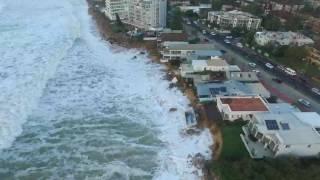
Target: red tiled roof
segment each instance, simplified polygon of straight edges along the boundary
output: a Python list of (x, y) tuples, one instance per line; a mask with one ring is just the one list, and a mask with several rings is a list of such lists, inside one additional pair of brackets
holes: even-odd
[(231, 110), (234, 111), (268, 111), (268, 109), (265, 104), (264, 104), (260, 98), (221, 98), (221, 102), (224, 104), (228, 104)]

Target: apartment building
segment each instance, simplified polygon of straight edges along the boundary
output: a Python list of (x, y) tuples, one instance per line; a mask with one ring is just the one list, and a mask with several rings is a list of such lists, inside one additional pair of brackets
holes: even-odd
[(307, 59), (308, 62), (314, 65), (319, 66), (320, 66), (320, 51), (312, 47), (308, 48), (308, 53), (309, 53), (306, 59)]
[(126, 23), (142, 29), (151, 30), (158, 30), (163, 28), (166, 26), (167, 4), (167, 0), (106, 0), (106, 6), (105, 13), (108, 18), (112, 20), (116, 20), (116, 14), (118, 14), (121, 19)]
[(263, 46), (264, 46), (271, 43), (272, 44), (277, 44), (281, 46), (285, 45), (302, 46), (306, 45), (310, 45), (314, 44), (314, 41), (310, 38), (303, 35), (304, 34), (288, 31), (290, 32), (279, 32), (269, 31), (266, 31), (262, 32), (256, 32), (255, 37), (255, 42), (260, 45)]
[(234, 11), (226, 11), (228, 12), (222, 11), (212, 11), (208, 13), (208, 20), (209, 22), (217, 24), (221, 28), (226, 29), (239, 27), (241, 28), (245, 28), (249, 30), (255, 30), (259, 28), (261, 24), (261, 19), (251, 14), (244, 12), (236, 10), (232, 10)]
[(128, 4), (129, 0), (106, 0), (105, 2), (106, 6), (105, 11), (105, 15), (111, 20), (116, 20), (116, 14), (118, 14), (121, 19), (127, 19), (128, 17), (128, 11), (129, 9)]
[(307, 157), (319, 157), (320, 147), (320, 115), (314, 112), (296, 112), (276, 113), (269, 112), (263, 113), (253, 114), (248, 124), (243, 127), (244, 134), (240, 135), (249, 153), (252, 158), (257, 158), (286, 156)]

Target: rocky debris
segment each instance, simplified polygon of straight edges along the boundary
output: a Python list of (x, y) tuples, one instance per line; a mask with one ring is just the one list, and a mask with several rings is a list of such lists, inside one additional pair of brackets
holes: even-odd
[(205, 158), (202, 154), (198, 153), (192, 158), (192, 163), (195, 167), (199, 169), (203, 169), (205, 166), (205, 162), (206, 162)]
[(170, 107), (169, 112), (173, 112), (177, 111), (177, 108), (171, 108)]

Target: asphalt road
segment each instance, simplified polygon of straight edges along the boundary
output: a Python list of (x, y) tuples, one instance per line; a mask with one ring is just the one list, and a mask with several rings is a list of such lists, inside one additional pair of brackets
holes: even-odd
[[(235, 46), (236, 41), (232, 40), (230, 44), (224, 42), (225, 37), (220, 35), (213, 36), (209, 34), (202, 34), (201, 28), (193, 24), (191, 25), (185, 25), (187, 32), (198, 31), (198, 37), (206, 42), (214, 44), (217, 48), (226, 52), (224, 56), (228, 62), (239, 66), (242, 70), (246, 71), (246, 70), (250, 71), (254, 69), (260, 71), (259, 76), (260, 80), (264, 85), (272, 94), (276, 96), (281, 100), (285, 102), (291, 103), (295, 103), (300, 98), (307, 100), (311, 103), (311, 108), (307, 108), (302, 105), (297, 106), (303, 111), (315, 111), (320, 113), (320, 96), (315, 94), (311, 91), (312, 85), (304, 77), (300, 76), (290, 76), (285, 73), (279, 69), (276, 68), (270, 69), (265, 66), (265, 62), (271, 62), (266, 58), (256, 54), (249, 50)], [(248, 64), (249, 62), (253, 62), (258, 65), (254, 68), (250, 67)], [(281, 79), (282, 83), (275, 82), (273, 79)]]

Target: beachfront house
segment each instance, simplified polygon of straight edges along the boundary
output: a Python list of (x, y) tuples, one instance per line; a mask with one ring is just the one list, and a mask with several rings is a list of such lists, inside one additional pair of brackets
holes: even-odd
[(216, 96), (217, 107), (223, 119), (223, 120), (227, 120), (232, 121), (239, 119), (246, 120), (250, 120), (254, 114), (263, 112), (267, 112), (269, 111), (267, 103), (262, 97), (258, 96), (218, 96), (217, 98)]
[(257, 77), (257, 73), (255, 72), (246, 72), (236, 71), (232, 71), (234, 72), (230, 72), (230, 74), (228, 76), (230, 80), (233, 80), (241, 82), (250, 83), (257, 83), (259, 82), (259, 78)]
[(191, 63), (185, 63), (181, 64), (180, 69), (180, 74), (183, 78), (184, 77), (188, 74), (193, 74), (203, 72), (224, 72), (228, 74), (231, 72), (240, 71), (240, 69), (238, 66), (234, 65), (229, 65), (225, 60), (218, 57), (212, 57), (211, 59), (205, 60), (192, 60)]
[(229, 80), (227, 81), (221, 81), (206, 83), (200, 83), (196, 84), (196, 90), (197, 96), (200, 102), (215, 101), (217, 97), (226, 96), (260, 96), (264, 98), (269, 98), (271, 95), (269, 91), (259, 82), (249, 83), (233, 80)]
[(180, 43), (174, 42), (176, 43), (168, 43), (165, 47), (160, 50), (161, 56), (161, 57), (160, 61), (163, 62), (178, 61), (182, 62), (187, 60), (188, 59), (192, 58), (193, 59), (197, 59), (204, 56), (211, 57), (218, 57), (222, 56), (222, 52), (219, 50), (217, 50), (215, 46), (211, 44), (190, 44), (183, 42), (184, 43)]
[(320, 115), (314, 112), (296, 112), (280, 113), (267, 112), (261, 113), (253, 114), (248, 124), (243, 127), (244, 134), (241, 134), (241, 138), (245, 145), (249, 153), (252, 158), (276, 157), (283, 156), (310, 157), (319, 157), (320, 153)]

